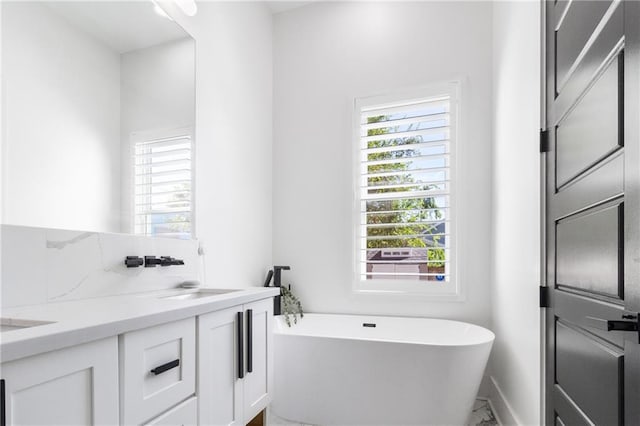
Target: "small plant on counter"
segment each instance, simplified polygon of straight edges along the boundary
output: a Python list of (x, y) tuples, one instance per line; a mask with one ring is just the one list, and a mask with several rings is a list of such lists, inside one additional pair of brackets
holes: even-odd
[(297, 325), (298, 316), (303, 319), (304, 315), (301, 304), (298, 298), (294, 296), (289, 288), (283, 286), (281, 289), (282, 293), (282, 313), (284, 316), (286, 324), (291, 328), (291, 320), (293, 317), (293, 323)]

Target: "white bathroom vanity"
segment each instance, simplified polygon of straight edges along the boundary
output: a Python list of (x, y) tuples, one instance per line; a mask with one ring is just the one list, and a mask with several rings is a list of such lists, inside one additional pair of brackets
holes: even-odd
[(124, 424), (164, 425), (169, 424), (221, 424), (244, 425), (266, 408), (271, 396), (273, 360), (272, 343), (273, 297), (279, 290), (253, 288), (227, 291), (218, 289), (166, 290), (3, 309), (1, 355), (4, 424), (49, 424), (52, 418), (58, 424), (76, 425), (85, 424), (107, 425)]

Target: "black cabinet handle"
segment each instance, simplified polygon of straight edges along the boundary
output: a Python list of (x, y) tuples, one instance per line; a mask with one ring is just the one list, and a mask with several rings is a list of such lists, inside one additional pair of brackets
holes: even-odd
[(0, 383), (0, 404), (1, 402), (0, 411), (0, 426), (6, 426), (6, 403), (5, 384), (5, 380), (1, 378)]
[(238, 348), (237, 353), (238, 378), (241, 379), (244, 377), (244, 346), (243, 342), (244, 336), (243, 331), (244, 327), (243, 322), (243, 312), (237, 312), (237, 344)]
[(252, 373), (252, 361), (253, 361), (252, 357), (253, 347), (252, 349), (253, 343), (252, 341), (253, 337), (253, 329), (252, 322), (253, 316), (252, 309), (249, 309), (246, 311), (247, 315), (247, 372)]
[(180, 361), (181, 360), (177, 359), (157, 367), (151, 370), (150, 372), (155, 375), (159, 375), (180, 365)]

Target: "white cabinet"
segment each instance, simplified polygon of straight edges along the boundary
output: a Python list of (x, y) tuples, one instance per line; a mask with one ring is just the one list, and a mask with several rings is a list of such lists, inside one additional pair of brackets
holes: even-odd
[(124, 425), (142, 424), (166, 411), (195, 394), (196, 369), (195, 352), (195, 317), (125, 333), (119, 336), (121, 420)]
[(242, 306), (240, 306), (198, 316), (198, 395), (200, 399), (198, 413), (199, 425), (221, 425), (238, 426), (242, 425), (243, 416), (242, 397), (242, 383), (240, 377), (238, 360), (243, 332), (238, 333), (243, 313)]
[(226, 309), (138, 330), (80, 345), (3, 363), (1, 373), (5, 394), (6, 424), (11, 425), (161, 425), (165, 426), (218, 425), (243, 426), (264, 409), (270, 401), (273, 365), (272, 352), (273, 299), (269, 298)]
[(21, 359), (2, 364), (2, 377), (5, 388), (6, 425), (44, 425), (53, 423), (63, 425), (113, 425), (118, 423), (118, 354), (117, 337), (109, 338)]
[[(251, 339), (247, 342), (247, 372), (244, 378), (243, 394), (244, 408), (244, 422), (247, 423), (268, 405), (272, 396), (273, 360), (272, 330), (273, 326), (273, 298), (244, 305), (247, 321), (247, 339)], [(252, 347), (248, 344), (252, 342)]]
[(271, 392), (273, 364), (272, 355), (272, 341), (273, 301), (271, 298), (207, 314), (198, 317), (198, 369), (199, 425), (244, 425), (268, 405)]

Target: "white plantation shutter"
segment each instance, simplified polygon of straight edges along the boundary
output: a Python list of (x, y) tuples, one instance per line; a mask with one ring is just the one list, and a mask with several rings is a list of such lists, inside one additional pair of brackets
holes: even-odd
[(189, 239), (192, 233), (193, 191), (193, 176), (192, 139), (190, 133), (185, 133), (134, 142), (134, 221), (135, 235), (162, 236)]
[(448, 285), (452, 276), (452, 206), (451, 202), (452, 176), (452, 152), (456, 106), (451, 92), (445, 91), (437, 95), (390, 100), (370, 98), (365, 102), (359, 102), (357, 108), (359, 133), (358, 148), (358, 213), (357, 251), (359, 281), (364, 282), (386, 282), (411, 281), (423, 285)]

